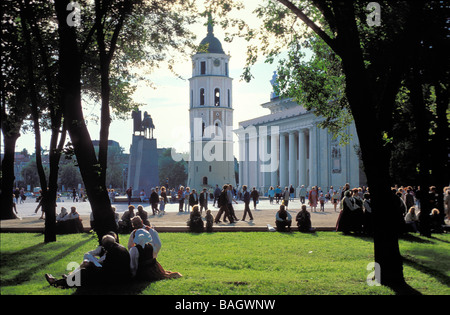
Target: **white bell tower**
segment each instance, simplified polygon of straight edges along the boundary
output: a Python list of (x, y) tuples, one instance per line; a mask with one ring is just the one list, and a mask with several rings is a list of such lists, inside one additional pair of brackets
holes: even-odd
[(225, 184), (236, 185), (234, 165), (233, 144), (232, 134), (233, 124), (232, 89), (232, 80), (229, 76), (229, 62), (230, 56), (224, 53), (221, 43), (213, 34), (213, 21), (209, 15), (207, 36), (201, 42), (198, 52), (192, 56), (193, 71), (190, 80), (190, 155), (187, 186), (200, 192), (203, 188), (212, 188), (217, 184), (220, 188)]

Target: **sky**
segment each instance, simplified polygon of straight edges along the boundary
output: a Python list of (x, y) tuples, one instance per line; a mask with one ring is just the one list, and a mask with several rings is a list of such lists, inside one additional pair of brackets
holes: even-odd
[[(143, 114), (146, 110), (152, 117), (155, 125), (154, 136), (157, 140), (157, 148), (170, 147), (175, 148), (177, 152), (189, 152), (189, 79), (192, 74), (192, 64), (189, 57), (181, 57), (175, 63), (174, 67), (176, 72), (180, 74), (183, 79), (177, 77), (165, 67), (156, 70), (149, 76), (155, 88), (151, 88), (145, 81), (138, 83), (138, 87), (134, 95), (134, 101), (144, 104), (140, 109)], [(235, 38), (231, 44), (224, 41), (224, 31), (218, 26), (214, 26), (214, 35), (221, 41), (224, 51), (231, 56), (229, 67), (230, 76), (233, 80), (232, 102), (234, 110), (234, 129), (238, 128), (239, 122), (265, 115), (270, 113), (268, 109), (264, 109), (260, 105), (269, 101), (272, 88), (270, 81), (277, 66), (276, 63), (266, 64), (262, 58), (252, 69), (253, 79), (248, 83), (240, 79), (245, 64), (247, 42)], [(109, 139), (117, 141), (124, 148), (125, 153), (129, 153), (132, 138), (133, 126), (133, 121), (130, 114), (128, 120), (112, 120), (109, 132)], [(26, 148), (29, 153), (34, 153), (34, 134), (28, 133), (18, 138), (16, 145), (16, 152)], [(258, 1), (244, 1), (247, 7), (245, 11), (238, 13), (237, 17), (244, 18), (251, 25), (259, 22), (251, 12)], [(206, 20), (191, 27), (197, 36), (198, 44), (206, 35)], [(99, 124), (92, 120), (88, 120), (88, 128), (92, 139), (96, 141), (99, 137)], [(100, 103), (84, 110), (85, 117), (100, 110)], [(50, 139), (50, 133), (43, 133), (42, 138), (43, 149), (49, 146)], [(237, 137), (235, 136), (234, 156), (238, 157), (237, 144)]]

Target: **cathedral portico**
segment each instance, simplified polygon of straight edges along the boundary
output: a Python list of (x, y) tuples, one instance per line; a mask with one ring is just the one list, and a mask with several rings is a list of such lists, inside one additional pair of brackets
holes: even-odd
[[(256, 187), (262, 192), (266, 193), (269, 187), (278, 185), (282, 188), (292, 186), (298, 190), (302, 185), (308, 188), (316, 185), (325, 190), (331, 186), (338, 187), (348, 182), (353, 187), (360, 186), (360, 162), (355, 149), (359, 145), (354, 124), (347, 127), (347, 133), (353, 136), (348, 145), (341, 146), (326, 129), (319, 128), (318, 124), (325, 118), (315, 116), (313, 112), (307, 110), (290, 99), (281, 99), (272, 92), (270, 102), (260, 105), (270, 110), (271, 114), (240, 122), (238, 130), (234, 130), (239, 140), (239, 159), (240, 167), (239, 186), (245, 185)], [(251, 158), (248, 152), (259, 152), (258, 156)], [(262, 154), (266, 149), (268, 158)]]

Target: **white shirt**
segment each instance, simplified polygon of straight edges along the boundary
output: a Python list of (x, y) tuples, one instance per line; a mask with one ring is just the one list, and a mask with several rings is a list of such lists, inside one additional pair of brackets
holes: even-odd
[(139, 255), (139, 251), (135, 246), (131, 248), (130, 248), (129, 252), (130, 256), (130, 269), (132, 277), (135, 277), (137, 272), (138, 267)]

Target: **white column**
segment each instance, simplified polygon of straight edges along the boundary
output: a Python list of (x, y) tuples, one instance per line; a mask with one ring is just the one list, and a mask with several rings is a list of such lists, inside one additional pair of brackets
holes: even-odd
[[(249, 187), (258, 187), (259, 172), (258, 165), (257, 153), (258, 151), (258, 139), (256, 134), (254, 135), (250, 135), (249, 138), (249, 181), (248, 183)], [(256, 147), (256, 152), (254, 152), (254, 151)]]
[(286, 185), (287, 187), (288, 176), (287, 171), (288, 173), (288, 157), (286, 153), (286, 134), (284, 133), (280, 133), (280, 188), (283, 190)]
[(307, 154), (306, 149), (307, 151), (306, 142), (306, 135), (304, 130), (299, 130), (298, 138), (299, 156), (299, 162), (298, 166), (299, 172), (299, 181), (298, 186), (305, 185), (306, 188), (306, 184), (307, 178), (306, 176), (307, 172), (306, 161)]
[(277, 169), (272, 171), (271, 173), (270, 182), (270, 186), (272, 186), (276, 187), (277, 184), (278, 186), (278, 178), (279, 160), (279, 145), (280, 139), (278, 134), (272, 134), (271, 137), (271, 158), (276, 158), (278, 161), (278, 165)]
[(243, 160), (244, 158), (243, 167), (243, 176), (242, 185), (248, 185), (249, 179), (249, 164), (248, 157), (249, 159), (248, 150), (248, 143), (247, 138), (244, 133), (244, 155)]
[(317, 132), (316, 127), (314, 124), (309, 130), (309, 151), (310, 149), (309, 156), (309, 185), (310, 187), (318, 185), (317, 172), (317, 138), (316, 136)]
[(239, 138), (239, 155), (240, 159), (239, 166), (239, 185), (241, 188), (244, 182), (244, 172), (245, 154), (245, 139), (243, 139)]
[(289, 187), (289, 185), (293, 185), (293, 187), (296, 187), (296, 164), (297, 148), (295, 140), (295, 135), (294, 131), (290, 131), (292, 132), (289, 132), (289, 175), (288, 173), (289, 182), (287, 186)]

